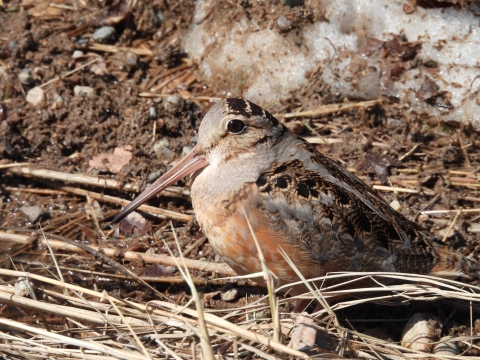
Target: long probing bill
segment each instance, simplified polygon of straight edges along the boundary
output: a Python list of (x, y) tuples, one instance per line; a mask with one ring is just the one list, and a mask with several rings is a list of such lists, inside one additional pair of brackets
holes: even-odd
[(117, 215), (115, 217), (112, 221), (112, 223), (117, 223), (157, 194), (176, 182), (181, 179), (191, 174), (208, 166), (209, 164), (202, 154), (198, 154), (196, 145), (187, 156), (186, 156), (171, 169), (156, 181), (137, 197)]

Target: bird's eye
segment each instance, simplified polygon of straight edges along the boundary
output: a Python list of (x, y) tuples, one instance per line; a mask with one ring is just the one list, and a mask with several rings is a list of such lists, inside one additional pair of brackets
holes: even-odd
[(229, 121), (227, 127), (228, 131), (232, 134), (238, 134), (244, 131), (246, 127), (244, 122), (240, 120), (236, 119), (234, 119)]

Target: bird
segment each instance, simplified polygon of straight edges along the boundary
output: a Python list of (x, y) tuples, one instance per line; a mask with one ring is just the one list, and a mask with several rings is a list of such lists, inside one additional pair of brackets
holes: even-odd
[[(214, 250), (240, 275), (254, 274), (263, 271), (258, 255), (257, 241), (268, 268), (283, 285), (300, 281), (299, 277), (282, 253), (287, 255), (306, 279), (321, 277), (333, 272), (394, 272), (422, 274), (452, 279), (459, 278), (478, 279), (479, 268), (475, 261), (464, 256), (445, 244), (439, 243), (432, 234), (391, 207), (370, 187), (339, 164), (317, 150), (314, 146), (292, 132), (281, 122), (261, 107), (248, 100), (229, 98), (215, 103), (206, 114), (199, 127), (197, 141), (191, 152), (151, 185), (116, 216), (112, 222), (116, 223), (170, 185), (191, 174), (191, 200), (196, 217), (201, 229), (208, 238)], [(301, 284), (291, 288), (291, 295), (303, 294), (306, 290)]]

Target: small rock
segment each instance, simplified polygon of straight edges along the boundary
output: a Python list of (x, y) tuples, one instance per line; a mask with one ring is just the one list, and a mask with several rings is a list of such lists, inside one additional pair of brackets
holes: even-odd
[(230, 301), (235, 301), (235, 300), (238, 295), (238, 290), (236, 289), (232, 289), (227, 291), (223, 293), (222, 293), (221, 297), (223, 301), (229, 302)]
[(281, 15), (277, 20), (277, 25), (279, 30), (282, 31), (287, 31), (291, 29), (293, 25), (293, 21), (285, 16), (283, 15)]
[(438, 341), (442, 325), (434, 317), (429, 314), (415, 313), (409, 320), (405, 326), (402, 333), (401, 345), (411, 350), (427, 352), (431, 351), (433, 347), (433, 342)]
[(222, 257), (220, 255), (216, 254), (215, 257), (215, 262), (216, 262), (218, 263), (223, 261)]
[(433, 352), (435, 355), (454, 356), (458, 355), (459, 353), (459, 349), (457, 344), (455, 341), (451, 341), (452, 337), (448, 336), (447, 336), (440, 338), (439, 343), (437, 343), (434, 347)]
[(22, 71), (18, 76), (18, 78), (21, 84), (26, 85), (31, 85), (34, 83), (34, 79), (32, 78), (30, 74), (27, 73)]
[(292, 7), (299, 6), (303, 5), (304, 1), (305, 0), (283, 0), (284, 5), (286, 5)]
[(307, 313), (303, 313), (298, 315), (295, 321), (295, 326), (292, 332), (291, 340), (289, 346), (294, 349), (302, 351), (306, 351), (316, 347), (328, 350), (335, 350), (337, 344), (336, 340), (329, 335), (327, 331), (318, 327), (315, 323), (313, 319), (305, 315)]
[(192, 148), (189, 146), (184, 146), (182, 149), (182, 157), (187, 155), (191, 152)]
[(105, 26), (96, 30), (93, 35), (92, 38), (94, 41), (98, 41), (107, 40), (111, 38), (115, 35), (115, 28), (111, 26)]
[(208, 259), (206, 257), (202, 257), (197, 260), (201, 261), (205, 261)]
[(175, 158), (175, 154), (173, 151), (169, 149), (170, 142), (166, 138), (162, 138), (158, 142), (154, 144), (153, 149), (158, 159), (162, 161), (166, 161), (170, 162), (171, 161)]
[(32, 288), (32, 286), (31, 282), (27, 279), (23, 278), (19, 278), (15, 285), (14, 295), (25, 297), (28, 296), (34, 292)]
[(75, 50), (72, 55), (72, 59), (76, 59), (80, 58), (84, 56), (84, 53), (83, 52), (79, 50)]
[(43, 216), (48, 215), (48, 212), (44, 211), (40, 206), (24, 206), (19, 209), (19, 211), (20, 211), (27, 216), (27, 217), (32, 223), (37, 221), (38, 220)]
[(158, 147), (168, 147), (170, 146), (170, 142), (169, 142), (168, 138), (162, 138), (154, 144), (153, 149), (155, 152)]
[(63, 102), (63, 98), (58, 94), (57, 94), (54, 99), (55, 102), (60, 104), (61, 103)]
[(147, 182), (150, 183), (158, 179), (164, 172), (162, 170), (158, 170), (158, 171), (151, 173), (147, 176)]
[(175, 157), (175, 152), (174, 152), (168, 148), (164, 147), (160, 148), (159, 147), (155, 153), (158, 159), (162, 161), (172, 161)]
[(399, 211), (400, 211), (402, 207), (399, 201), (397, 200), (393, 200), (390, 204), (390, 205), (394, 210)]
[(39, 87), (35, 87), (28, 91), (26, 97), (26, 101), (30, 104), (34, 106), (38, 106), (44, 103), (45, 101), (45, 94), (43, 90)]
[(137, 67), (138, 63), (138, 57), (134, 52), (130, 51), (118, 51), (115, 55), (112, 63), (111, 64), (116, 68), (121, 71), (129, 71), (133, 70)]
[(102, 76), (109, 73), (107, 68), (105, 62), (101, 61), (94, 64), (90, 67), (90, 71), (95, 74), (99, 76)]
[(195, 144), (196, 144), (198, 140), (197, 136), (193, 136), (191, 139), (191, 142)]
[(89, 40), (88, 38), (82, 38), (78, 39), (75, 43), (76, 46), (83, 46), (88, 44)]
[(181, 111), (183, 107), (183, 101), (180, 97), (175, 95), (171, 95), (166, 98), (164, 103), (164, 107), (167, 112), (171, 115), (173, 115)]
[(128, 51), (126, 54), (126, 63), (129, 67), (133, 68), (137, 66), (138, 62), (138, 58), (137, 54), (131, 51)]
[(150, 106), (152, 107), (149, 107), (149, 117), (152, 119), (157, 119), (157, 111), (155, 107), (154, 106)]
[(74, 87), (74, 94), (77, 95), (85, 95), (89, 97), (93, 97), (94, 93), (94, 89), (88, 86), (80, 86), (78, 85)]

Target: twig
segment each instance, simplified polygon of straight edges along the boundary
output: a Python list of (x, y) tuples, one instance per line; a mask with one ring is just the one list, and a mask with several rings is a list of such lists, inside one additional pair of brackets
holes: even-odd
[[(458, 212), (458, 210), (433, 210), (429, 211), (423, 211), (422, 214), (444, 214)], [(462, 213), (469, 213), (480, 212), (480, 209), (478, 208), (474, 209), (462, 209)]]
[(384, 191), (401, 192), (406, 193), (417, 194), (421, 192), (419, 191), (414, 189), (410, 189), (404, 188), (394, 187), (378, 185), (373, 185), (372, 188), (376, 190)]
[(47, 86), (59, 80), (67, 77), (91, 65), (99, 60), (98, 58), (97, 58), (73, 70), (60, 75), (61, 76), (57, 76), (50, 80), (45, 83), (42, 84), (38, 87), (42, 88)]
[(183, 256), (186, 257), (196, 248), (198, 247), (205, 242), (207, 238), (206, 236), (203, 236), (198, 239), (191, 245), (186, 249), (183, 252)]
[[(93, 192), (77, 188), (66, 186), (61, 186), (60, 189), (82, 196), (89, 196), (94, 199), (101, 201), (112, 203), (125, 206), (129, 204), (131, 201), (122, 199), (115, 197), (107, 195), (100, 194)], [(172, 211), (159, 208), (147, 205), (141, 205), (138, 210), (144, 211), (155, 215), (162, 219), (173, 219), (181, 221), (189, 222), (193, 218), (189, 215), (179, 213)]]
[[(71, 183), (76, 183), (85, 185), (118, 190), (140, 192), (141, 188), (137, 185), (129, 184), (122, 185), (122, 182), (109, 178), (80, 173), (74, 173), (74, 174), (46, 169), (39, 168), (35, 168), (31, 166), (23, 166), (26, 164), (22, 162), (21, 166), (13, 166), (17, 164), (8, 164), (7, 173), (10, 173), (31, 178), (42, 178), (50, 180), (54, 180)], [(167, 196), (184, 198), (190, 196), (190, 192), (178, 187), (167, 187), (163, 192)], [(0, 165), (0, 171), (2, 168)]]
[(274, 114), (275, 117), (290, 118), (300, 117), (307, 116), (311, 117), (349, 110), (355, 108), (361, 107), (364, 108), (374, 106), (383, 102), (382, 98), (377, 100), (363, 101), (365, 102), (349, 103), (333, 104), (325, 105), (319, 108), (312, 110), (300, 112), (292, 113)]
[(469, 158), (468, 151), (467, 152), (468, 145), (463, 145), (463, 140), (462, 136), (461, 131), (459, 128), (457, 131), (458, 140), (459, 140), (460, 147), (464, 155), (465, 165), (468, 169), (469, 168), (471, 167), (471, 163)]
[(328, 144), (328, 141), (322, 136), (312, 127), (306, 123), (307, 122), (302, 121), (302, 124), (312, 132), (320, 139), (321, 143), (326, 144), (324, 145)]
[(135, 53), (136, 55), (143, 56), (153, 56), (153, 52), (151, 50), (135, 48), (119, 47), (113, 45), (109, 45), (94, 43), (93, 45), (88, 48), (93, 51), (98, 51), (115, 53), (119, 51), (127, 51)]
[[(210, 272), (227, 276), (236, 276), (236, 274), (226, 263), (216, 263), (189, 259), (185, 259), (187, 266), (191, 270)], [(155, 263), (170, 266), (176, 266), (175, 262), (170, 256), (159, 254), (150, 254), (128, 251), (122, 254), (122, 259), (133, 261), (141, 261), (147, 263)], [(85, 246), (85, 245), (71, 241), (67, 242), (59, 240), (49, 239), (50, 247), (60, 250), (76, 252), (81, 252), (86, 249), (80, 248), (81, 245)], [(33, 237), (29, 236), (0, 231), (0, 239), (10, 240), (22, 244), (31, 240)], [(98, 253), (101, 252), (108, 257), (118, 257), (119, 255), (117, 249), (112, 249), (94, 246), (89, 246), (88, 248)], [(39, 241), (43, 246), (47, 246), (43, 239)], [(55, 235), (47, 234), (47, 236), (53, 237)], [(25, 232), (32, 232), (32, 230), (25, 230)]]
[(3, 169), (9, 169), (17, 167), (27, 166), (30, 164), (28, 163), (11, 163), (9, 164), (0, 164), (0, 170)]
[(458, 218), (462, 212), (462, 208), (459, 208), (457, 212), (447, 231), (444, 236), (442, 240), (442, 242), (445, 242), (449, 236)]
[(406, 153), (399, 158), (399, 159), (397, 160), (402, 161), (409, 156), (414, 153), (414, 151), (422, 144), (418, 143), (414, 145), (411, 150)]

